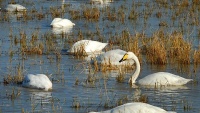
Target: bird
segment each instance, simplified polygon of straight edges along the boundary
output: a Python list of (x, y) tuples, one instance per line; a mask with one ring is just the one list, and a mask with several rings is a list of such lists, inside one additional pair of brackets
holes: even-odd
[(12, 12), (15, 11), (19, 12), (22, 11), (26, 11), (26, 8), (23, 6), (19, 4), (8, 4), (6, 8), (5, 7), (6, 11)]
[(31, 74), (29, 74), (25, 76), (22, 82), (22, 86), (27, 88), (40, 89), (47, 91), (52, 89), (52, 83), (48, 77), (44, 74), (35, 74), (37, 75)]
[(119, 49), (113, 49), (115, 50), (111, 50), (101, 54), (96, 57), (96, 59), (99, 65), (100, 64), (104, 64), (119, 65), (133, 65), (134, 63), (134, 61), (133, 60), (129, 60), (122, 62), (124, 63), (119, 63), (119, 61), (123, 56), (126, 52), (126, 51)]
[(50, 25), (54, 28), (58, 28), (69, 27), (73, 27), (75, 24), (70, 21), (71, 20), (60, 18), (54, 18)]
[(72, 45), (72, 46), (68, 51), (68, 53), (77, 53), (81, 52), (79, 53), (85, 52), (87, 55), (92, 54), (98, 54), (102, 52), (102, 48), (103, 50), (107, 44), (108, 46), (108, 43), (103, 43), (98, 41), (88, 40), (80, 40), (78, 41)]
[(131, 102), (133, 103), (128, 103), (121, 105), (109, 110), (98, 112), (88, 112), (91, 113), (175, 113), (177, 112), (171, 111), (167, 111), (163, 109), (156, 106), (151, 105), (146, 103), (138, 102)]
[(136, 80), (138, 77), (140, 73), (140, 63), (137, 56), (132, 52), (127, 52), (122, 58), (119, 62), (122, 62), (128, 60), (134, 60), (136, 65), (136, 69), (134, 73), (129, 81), (132, 85), (136, 83), (140, 84), (141, 85), (158, 86), (168, 86), (179, 85), (183, 85), (193, 80), (194, 79), (187, 79), (171, 73), (167, 72), (158, 72), (148, 75), (145, 77), (141, 79), (136, 82)]
[(96, 4), (100, 4), (103, 5), (104, 4), (109, 5), (110, 2), (112, 2), (112, 0), (92, 0), (90, 1)]

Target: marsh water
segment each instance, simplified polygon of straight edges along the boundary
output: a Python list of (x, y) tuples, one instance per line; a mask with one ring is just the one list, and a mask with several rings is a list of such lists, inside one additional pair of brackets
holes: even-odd
[[(196, 80), (183, 86), (157, 87), (159, 88), (136, 86), (130, 87), (128, 80), (132, 73), (130, 69), (125, 75), (125, 80), (122, 82), (117, 82), (116, 78), (118, 74), (118, 70), (111, 70), (104, 72), (99, 71), (95, 72), (88, 61), (83, 58), (79, 58), (65, 53), (70, 46), (69, 42), (73, 39), (79, 39), (81, 31), (83, 39), (101, 40), (103, 42), (107, 42), (116, 36), (121, 34), (123, 30), (128, 30), (132, 36), (137, 32), (144, 33), (148, 36), (152, 35), (156, 31), (161, 29), (168, 33), (175, 31), (181, 31), (186, 39), (192, 42), (194, 48), (198, 48), (199, 44), (199, 24), (190, 24), (195, 17), (199, 22), (199, 11), (195, 12), (193, 16), (187, 12), (179, 16), (178, 19), (172, 20), (173, 10), (168, 10), (174, 8), (178, 3), (171, 3), (170, 8), (164, 7), (153, 0), (144, 1), (126, 0), (114, 0), (101, 4), (96, 2), (92, 3), (88, 0), (33, 0), (20, 0), (14, 1), (28, 8), (25, 17), (23, 13), (12, 13), (3, 11), (7, 4), (12, 1), (6, 0), (1, 0), (0, 5), (2, 10), (0, 13), (0, 81), (0, 112), (6, 113), (11, 112), (43, 112), (85, 113), (91, 111), (100, 111), (109, 109), (124, 103), (138, 101), (140, 97), (145, 98), (148, 103), (170, 111), (175, 111), (178, 113), (200, 113), (200, 91), (199, 78), (200, 72), (199, 67), (192, 64), (186, 65), (173, 64), (161, 65), (151, 65), (142, 59), (141, 73), (138, 79), (142, 78), (146, 75), (154, 72), (165, 71), (173, 73), (186, 78), (191, 78)], [(41, 73), (47, 74), (52, 81), (53, 85), (53, 90), (48, 92), (40, 90), (24, 88), (19, 84), (4, 84), (4, 78), (9, 75), (13, 76), (19, 73), (19, 68), (24, 76), (30, 73), (34, 74)], [(33, 35), (37, 37), (38, 43), (44, 43), (45, 52), (41, 55), (37, 54), (28, 54), (22, 55), (20, 51), (20, 45), (16, 43), (15, 39), (20, 40), (23, 33), (26, 34), (26, 39), (30, 45), (30, 41)], [(62, 31), (51, 28), (50, 24), (53, 19), (53, 12), (57, 10), (63, 12), (56, 17), (68, 18), (76, 24), (73, 28)], [(100, 10), (100, 16), (97, 20), (84, 18), (85, 17), (73, 18), (70, 12), (75, 11), (81, 12), (86, 8), (96, 8)], [(121, 9), (125, 16), (124, 20), (116, 13), (114, 20), (110, 19), (106, 11), (116, 12)], [(127, 19), (132, 9), (138, 14), (134, 19)], [(165, 15), (158, 18), (155, 16), (158, 11)], [(161, 21), (167, 23), (167, 25), (160, 25)], [(56, 52), (61, 54), (58, 59)], [(115, 45), (115, 48), (120, 48), (120, 45)], [(90, 77), (96, 78), (90, 82)], [(51, 51), (53, 47), (53, 52)]]

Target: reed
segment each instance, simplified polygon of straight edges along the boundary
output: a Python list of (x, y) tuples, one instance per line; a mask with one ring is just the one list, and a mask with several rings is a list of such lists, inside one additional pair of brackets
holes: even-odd
[(3, 81), (4, 85), (13, 84), (21, 84), (23, 80), (24, 76), (23, 75), (23, 71), (21, 66), (17, 66), (19, 67), (16, 67), (16, 74), (14, 75), (8, 74), (8, 75), (4, 77)]
[(169, 37), (168, 43), (170, 47), (169, 48), (169, 56), (172, 60), (174, 63), (174, 61), (183, 64), (190, 64), (191, 60), (190, 56), (192, 48), (192, 47), (191, 43), (184, 40), (183, 37), (182, 33), (177, 32), (173, 32), (175, 33), (172, 33)]
[(80, 102), (78, 98), (79, 97), (73, 97), (72, 106), (72, 108), (79, 109), (81, 107)]
[(121, 71), (121, 70), (120, 68), (118, 76), (116, 78), (117, 82), (121, 83), (124, 82), (126, 73), (124, 72), (126, 71)]
[(99, 9), (94, 7), (95, 8), (89, 8), (87, 7), (83, 9), (83, 17), (87, 19), (88, 20), (93, 20), (98, 21), (100, 16), (100, 10)]
[(12, 92), (6, 92), (6, 94), (7, 98), (12, 100), (12, 101), (19, 97), (21, 95), (21, 91), (17, 90), (14, 88), (13, 87)]
[(164, 42), (161, 40), (155, 35), (152, 37), (152, 39), (151, 43), (147, 46), (147, 53), (146, 51), (147, 62), (153, 64), (162, 64), (162, 65), (167, 63), (167, 52), (165, 48)]
[(81, 19), (81, 12), (76, 10), (70, 10), (69, 13), (72, 19), (74, 20)]
[(197, 64), (195, 65), (200, 64), (200, 46), (197, 51), (196, 49), (194, 52), (193, 59), (194, 64)]
[(63, 13), (61, 9), (60, 11), (57, 7), (50, 7), (50, 11), (52, 18), (61, 17)]

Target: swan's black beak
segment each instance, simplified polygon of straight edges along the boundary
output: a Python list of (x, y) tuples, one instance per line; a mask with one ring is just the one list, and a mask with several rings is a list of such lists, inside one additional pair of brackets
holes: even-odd
[(124, 61), (123, 58), (118, 62), (122, 63), (120, 62)]
[(127, 60), (128, 54), (125, 54), (119, 62), (123, 62), (123, 61)]

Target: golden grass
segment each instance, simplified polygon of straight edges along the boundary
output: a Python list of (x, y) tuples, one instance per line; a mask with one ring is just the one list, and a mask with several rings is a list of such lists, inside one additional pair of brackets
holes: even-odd
[(120, 68), (118, 76), (116, 78), (117, 82), (121, 83), (124, 82), (125, 78), (125, 73), (126, 75), (125, 71), (121, 71), (121, 70)]
[(100, 12), (98, 8), (89, 8), (87, 7), (83, 9), (83, 17), (87, 19), (88, 20), (93, 20), (98, 21), (100, 16)]
[(4, 82), (3, 80), (4, 85), (11, 84), (21, 84), (23, 80), (24, 76), (23, 77), (23, 72), (21, 71), (23, 71), (21, 66), (18, 66), (16, 71), (16, 75), (12, 75), (10, 74), (4, 77)]
[(146, 48), (147, 48), (146, 55), (147, 59), (147, 63), (148, 62), (152, 64), (166, 64), (167, 62), (167, 52), (165, 48), (164, 42), (161, 41), (157, 36), (153, 36), (152, 41)]
[(197, 51), (196, 49), (194, 52), (193, 58), (194, 62), (193, 60), (194, 64), (200, 64), (200, 46)]
[(168, 45), (169, 43), (169, 56), (172, 60), (173, 62), (176, 61), (174, 62), (178, 61), (178, 63), (185, 64), (190, 64), (191, 59), (190, 58), (192, 47), (191, 43), (186, 41), (183, 39), (183, 35), (181, 33), (175, 32), (173, 33), (169, 36)]

